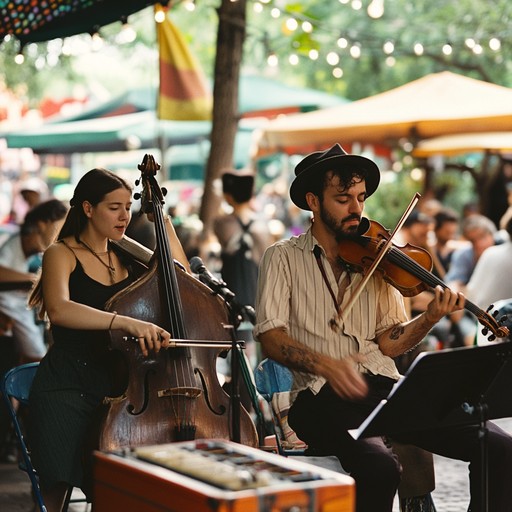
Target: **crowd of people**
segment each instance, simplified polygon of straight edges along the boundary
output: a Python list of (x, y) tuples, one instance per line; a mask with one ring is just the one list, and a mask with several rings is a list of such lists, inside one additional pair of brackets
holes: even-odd
[[(335, 454), (356, 482), (357, 511), (390, 511), (400, 480), (401, 462), (383, 438), (353, 440), (347, 430), (357, 427), (389, 391), (421, 351), (475, 345), (478, 321), (464, 306), (466, 298), (484, 308), (512, 297), (511, 280), (503, 279), (512, 249), (512, 206), (497, 224), (477, 211), (457, 212), (435, 200), (420, 202), (407, 218), (397, 240), (397, 246), (408, 244), (425, 250), (432, 259), (431, 275), (447, 286), (429, 286), (407, 298), (376, 272), (362, 286), (363, 276), (339, 257), (338, 244), (345, 239), (365, 232), (364, 204), (380, 185), (380, 171), (373, 161), (358, 155), (349, 155), (337, 144), (327, 150), (307, 155), (296, 167), (288, 198), (268, 185), (257, 192), (254, 172), (228, 169), (221, 173), (222, 205), (213, 227), (216, 243), (207, 245), (208, 261), (223, 284), (232, 291), (240, 304), (256, 310), (256, 316), (240, 318), (239, 333), (247, 343), (250, 367), (268, 356), (289, 367), (294, 375), (289, 422), (311, 454)], [(5, 220), (10, 226), (0, 243), (0, 326), (5, 343), (12, 340), (13, 357), (4, 361), (3, 373), (12, 365), (41, 360), (31, 398), (32, 449), (48, 510), (61, 510), (68, 486), (80, 487), (90, 496), (91, 484), (80, 454), (94, 412), (105, 396), (112, 396), (107, 331), (121, 328), (137, 338), (142, 355), (168, 348), (172, 334), (158, 325), (105, 310), (108, 299), (134, 282), (144, 269), (132, 261), (111, 242), (128, 235), (151, 250), (155, 249), (154, 219), (133, 214), (132, 186), (111, 171), (95, 168), (81, 177), (68, 204), (51, 197), (50, 191), (33, 182), (19, 188), (16, 211)], [(481, 497), (477, 431), (470, 428), (448, 430), (441, 433), (403, 436), (393, 441), (470, 462), (471, 511), (478, 511)], [(500, 477), (512, 468), (512, 439), (491, 423), (489, 427), (490, 510), (511, 511), (512, 496)], [(206, 254), (200, 238), (170, 216), (164, 218), (173, 256), (190, 274), (189, 257)], [(9, 425), (2, 417), (2, 457), (9, 456)], [(220, 364), (218, 369), (229, 377), (229, 366)]]

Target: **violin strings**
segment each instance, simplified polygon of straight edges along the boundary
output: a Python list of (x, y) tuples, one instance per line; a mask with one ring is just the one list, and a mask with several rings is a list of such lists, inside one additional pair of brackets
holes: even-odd
[[(390, 251), (390, 255), (391, 259), (395, 259), (396, 262), (400, 262), (405, 270), (409, 270), (414, 275), (432, 287), (439, 285), (444, 289), (449, 288), (446, 284), (419, 264), (412, 258), (401, 251), (393, 248)], [(476, 315), (474, 316), (480, 317), (482, 313), (481, 309), (470, 301), (466, 300), (465, 308), (472, 313)]]
[[(388, 253), (390, 261), (398, 264), (402, 268), (421, 280), (433, 288), (438, 285), (445, 289), (449, 288), (443, 281), (422, 266), (412, 258), (400, 250), (392, 247)], [(466, 299), (464, 308), (476, 316), (486, 328), (490, 328), (494, 332), (494, 328), (491, 324), (496, 323), (494, 318), (472, 302)], [(378, 242), (371, 240), (367, 245), (374, 245), (373, 249), (378, 252)]]

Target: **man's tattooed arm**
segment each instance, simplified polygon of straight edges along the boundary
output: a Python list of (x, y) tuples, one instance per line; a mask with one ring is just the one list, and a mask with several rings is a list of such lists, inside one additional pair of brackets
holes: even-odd
[(285, 361), (285, 365), (290, 368), (309, 373), (315, 373), (315, 364), (317, 360), (316, 354), (312, 353), (307, 347), (300, 348), (296, 346), (284, 345), (280, 347), (282, 355)]
[(389, 357), (396, 357), (413, 349), (424, 339), (434, 324), (428, 320), (426, 314), (424, 313), (407, 322), (396, 325), (381, 334), (376, 340), (382, 352)]
[(292, 338), (282, 329), (273, 329), (259, 335), (258, 340), (261, 342), (264, 355), (290, 368), (300, 371), (313, 374), (319, 374), (319, 365), (323, 356), (312, 351)]

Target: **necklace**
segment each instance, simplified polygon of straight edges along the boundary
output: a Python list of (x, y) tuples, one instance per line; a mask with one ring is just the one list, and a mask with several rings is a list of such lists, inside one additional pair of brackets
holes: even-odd
[[(81, 245), (89, 251), (109, 272), (110, 280), (111, 284), (115, 284), (115, 273), (116, 271), (113, 265), (111, 257), (111, 252), (109, 248), (106, 252), (99, 253), (95, 252), (90, 246), (81, 240), (80, 239), (79, 244)], [(103, 261), (99, 255), (108, 255), (108, 264)]]

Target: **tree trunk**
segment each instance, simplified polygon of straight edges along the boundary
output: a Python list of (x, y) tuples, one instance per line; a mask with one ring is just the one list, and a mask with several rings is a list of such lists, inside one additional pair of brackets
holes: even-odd
[(204, 192), (200, 212), (200, 218), (204, 224), (203, 240), (208, 239), (212, 231), (213, 220), (217, 215), (221, 199), (215, 192), (212, 185), (214, 180), (219, 177), (224, 170), (234, 166), (233, 160), (235, 137), (237, 132), (239, 116), (238, 111), (238, 103), (239, 80), (246, 26), (246, 0), (222, 0), (221, 5), (218, 10), (219, 21), (214, 76), (211, 146), (204, 183)]

